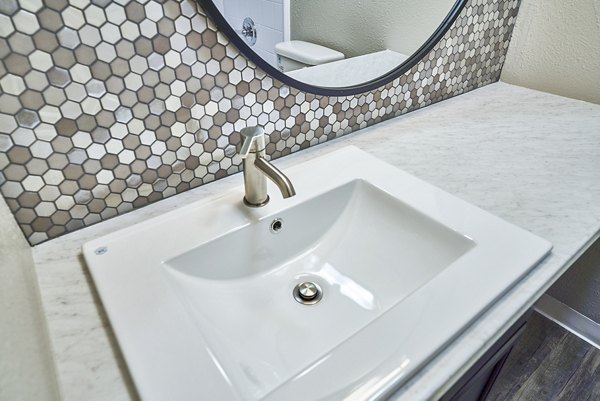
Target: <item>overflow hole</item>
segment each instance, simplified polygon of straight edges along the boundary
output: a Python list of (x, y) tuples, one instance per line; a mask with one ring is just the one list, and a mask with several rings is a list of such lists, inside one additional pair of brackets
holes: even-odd
[(275, 234), (279, 233), (282, 229), (283, 225), (283, 222), (281, 218), (277, 218), (273, 220), (270, 227), (271, 232)]

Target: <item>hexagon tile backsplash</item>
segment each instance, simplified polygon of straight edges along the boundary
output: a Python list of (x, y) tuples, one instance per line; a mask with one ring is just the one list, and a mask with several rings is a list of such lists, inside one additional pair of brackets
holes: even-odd
[(301, 92), (271, 79), (238, 51), (191, 0), (0, 0), (0, 190), (29, 242), (34, 245), (239, 171), (241, 160), (234, 154), (241, 127), (262, 124), (270, 135), (268, 154), (274, 159), (498, 80), (520, 1), (470, 0), (448, 33), (419, 64), (393, 83), (369, 93), (344, 97), (323, 97)]

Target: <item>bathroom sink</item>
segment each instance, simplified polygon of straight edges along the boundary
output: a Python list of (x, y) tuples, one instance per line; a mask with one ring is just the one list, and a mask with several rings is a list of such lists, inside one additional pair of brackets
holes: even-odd
[[(377, 399), (393, 392), (551, 250), (550, 243), (448, 194), (351, 146), (285, 170), (296, 188), (297, 196), (283, 200), (270, 188), (272, 202), (261, 208), (248, 208), (242, 203), (243, 187), (238, 188), (87, 243), (83, 252), (137, 387), (144, 400), (232, 400)], [(299, 285), (308, 282), (317, 293), (303, 298)]]

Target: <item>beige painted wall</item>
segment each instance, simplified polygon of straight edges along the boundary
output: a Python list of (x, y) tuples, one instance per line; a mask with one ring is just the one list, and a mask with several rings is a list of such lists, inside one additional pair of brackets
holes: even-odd
[(600, 0), (522, 0), (521, 5), (501, 78), (504, 82), (600, 104)]
[(21, 401), (54, 401), (59, 399), (56, 378), (50, 352), (45, 320), (42, 313), (31, 250), (18, 227), (3, 198), (0, 195), (0, 400)]
[(348, 57), (389, 49), (408, 55), (417, 50), (439, 25), (452, 8), (455, 0), (291, 0), (291, 39), (303, 40), (323, 45), (342, 52)]

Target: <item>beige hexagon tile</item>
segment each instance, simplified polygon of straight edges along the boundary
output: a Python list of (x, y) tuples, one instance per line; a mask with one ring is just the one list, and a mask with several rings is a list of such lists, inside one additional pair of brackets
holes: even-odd
[(240, 129), (248, 125), (262, 124), (270, 136), (267, 152), (274, 159), (490, 83), (499, 77), (520, 1), (470, 0), (441, 42), (406, 74), (378, 90), (353, 96), (325, 97), (301, 92), (272, 79), (241, 54), (191, 0), (126, 0), (115, 2), (104, 0), (64, 0), (20, 2), (9, 0), (0, 1), (0, 190), (30, 244), (36, 244), (240, 171), (241, 160), (236, 155)]

